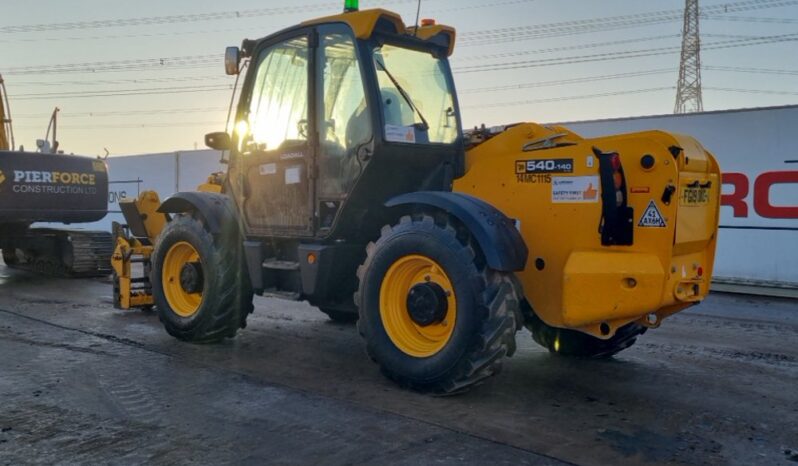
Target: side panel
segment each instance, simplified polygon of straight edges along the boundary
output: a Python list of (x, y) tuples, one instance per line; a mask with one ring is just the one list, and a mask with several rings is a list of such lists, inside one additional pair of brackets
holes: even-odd
[[(531, 124), (514, 127), (469, 151), (466, 176), (456, 181), (454, 190), (478, 196), (520, 221), (522, 234), (531, 251), (527, 268), (519, 274), (527, 298), (540, 318), (554, 327), (577, 328), (600, 336), (600, 322), (608, 322), (612, 332), (621, 325), (657, 311), (664, 317), (700, 300), (707, 293), (713, 264), (720, 190), (718, 168), (711, 156), (693, 139), (655, 131), (588, 140), (568, 135), (566, 146), (530, 151), (528, 141), (534, 141), (555, 130)], [(619, 153), (625, 180), (627, 206), (632, 209), (633, 241), (630, 245), (602, 245), (602, 207), (603, 189), (595, 147), (603, 153)], [(681, 197), (692, 184), (700, 191), (706, 187), (704, 200), (687, 206)]]
[(88, 157), (54, 154), (11, 152), (0, 152), (0, 222), (16, 222), (21, 223), (42, 222), (81, 223), (97, 221), (105, 217), (107, 210), (108, 176), (106, 165), (103, 161)]

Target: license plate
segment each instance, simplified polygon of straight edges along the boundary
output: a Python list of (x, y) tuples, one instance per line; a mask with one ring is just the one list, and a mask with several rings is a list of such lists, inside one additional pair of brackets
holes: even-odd
[(683, 187), (680, 199), (680, 205), (691, 206), (698, 206), (707, 205), (709, 202), (709, 194), (710, 196), (709, 188), (705, 187)]

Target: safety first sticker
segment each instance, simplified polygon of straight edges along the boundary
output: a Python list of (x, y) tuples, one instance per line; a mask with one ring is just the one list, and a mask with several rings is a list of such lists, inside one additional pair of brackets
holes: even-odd
[(638, 223), (638, 227), (663, 228), (667, 227), (667, 223), (656, 205), (655, 201), (651, 200)]
[(594, 203), (599, 201), (599, 176), (578, 176), (576, 177), (552, 177), (552, 202), (557, 203)]

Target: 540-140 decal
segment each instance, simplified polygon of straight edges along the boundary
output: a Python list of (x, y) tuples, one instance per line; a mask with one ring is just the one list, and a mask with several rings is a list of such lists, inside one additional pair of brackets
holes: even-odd
[(515, 162), (515, 173), (517, 176), (517, 181), (521, 183), (552, 183), (551, 174), (562, 174), (573, 173), (574, 166), (574, 162), (572, 158), (559, 158), (557, 159), (520, 160)]

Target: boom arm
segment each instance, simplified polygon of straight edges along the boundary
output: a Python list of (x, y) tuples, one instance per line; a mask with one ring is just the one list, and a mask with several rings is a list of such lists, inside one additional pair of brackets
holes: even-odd
[(0, 150), (8, 150), (13, 149), (14, 142), (13, 141), (13, 135), (10, 116), (10, 111), (3, 79), (0, 74)]

